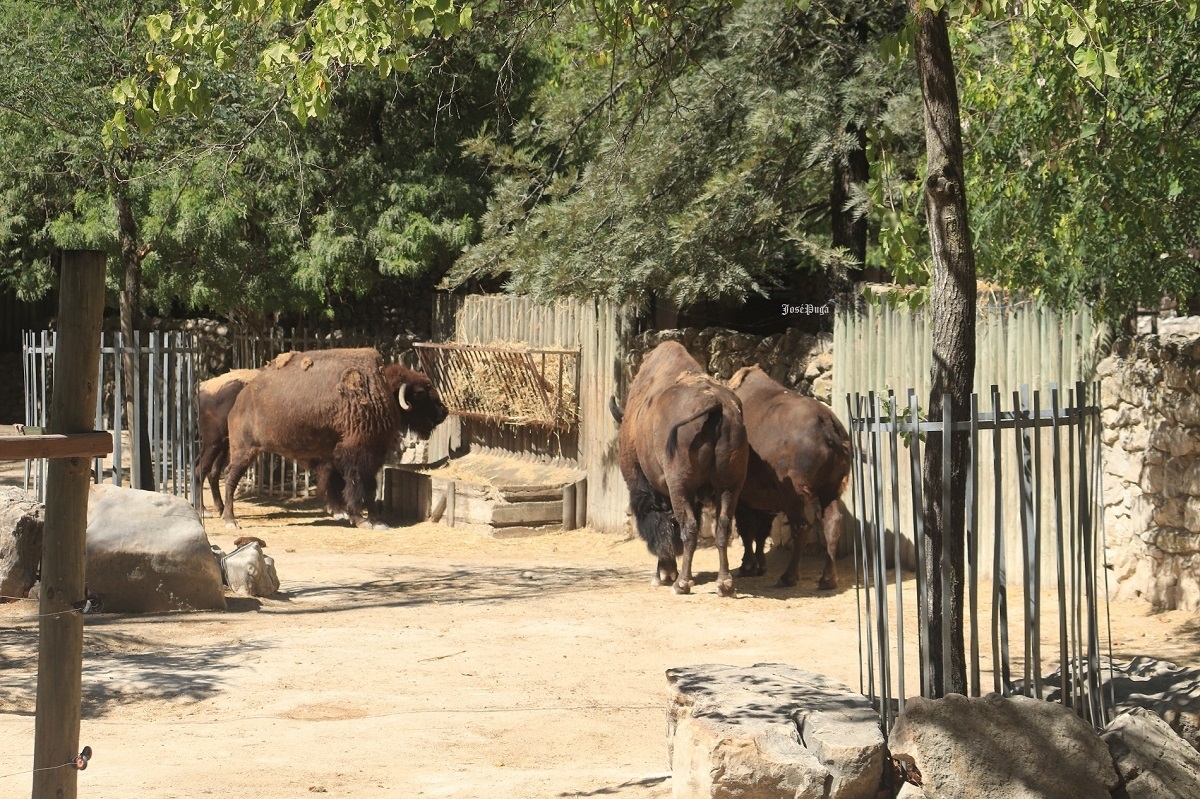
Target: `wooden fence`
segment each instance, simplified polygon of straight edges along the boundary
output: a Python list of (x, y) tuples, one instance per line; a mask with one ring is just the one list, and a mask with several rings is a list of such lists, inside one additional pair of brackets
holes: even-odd
[(609, 396), (622, 397), (628, 379), (623, 342), (633, 328), (632, 310), (606, 301), (561, 300), (543, 306), (524, 296), (443, 295), (437, 296), (435, 336), (443, 342), (483, 345), (519, 342), (533, 348), (577, 350), (579, 354), (578, 377), (578, 424), (567, 429), (513, 425), (454, 417), (442, 435), (458, 435), (473, 451), (492, 451), (573, 465), (587, 473), (587, 524), (596, 529), (615, 532), (627, 528), (628, 493), (617, 466), (617, 426), (608, 409)]
[[(1107, 573), (1103, 566), (1099, 385), (1079, 383), (1064, 393), (1052, 384), (1047, 397), (1026, 387), (1003, 396), (995, 385), (983, 401), (973, 394), (969, 418), (953, 420), (947, 396), (942, 403), (942, 422), (922, 421), (914, 391), (902, 401), (893, 394), (847, 397), (853, 456), (851, 506), (858, 521), (856, 543), (860, 608), (860, 651), (865, 679), (864, 692), (878, 701), (886, 734), (912, 688), (906, 685), (906, 667), (916, 666), (922, 696), (931, 696), (930, 611), (950, 619), (949, 602), (954, 590), (945, 558), (937, 580), (941, 586), (942, 607), (928, 608), (929, 586), (922, 567), (905, 569), (899, 537), (886, 535), (888, 526), (916, 544), (916, 564), (924, 562), (922, 527), (922, 437), (944, 437), (946, 429), (966, 433), (970, 448), (966, 475), (963, 626), (969, 694), (977, 697), (989, 691), (1060, 701), (1100, 729), (1110, 720), (1113, 703), (1103, 695), (1101, 669), (1101, 623), (1107, 623)], [(950, 518), (950, 446), (943, 446), (941, 507), (943, 518)], [(1004, 463), (1011, 463), (1018, 505), (1016, 514), (1005, 514)], [(951, 624), (942, 624), (943, 673), (950, 673)], [(916, 636), (916, 663), (906, 662), (906, 643)], [(980, 534), (985, 522), (998, 533), (987, 540)], [(1045, 663), (1058, 666), (1057, 674), (1045, 681)], [(992, 484), (990, 505), (982, 502), (983, 486)], [(901, 513), (901, 494), (907, 495), (910, 512)], [(1020, 663), (1024, 679), (1014, 677), (1014, 660)], [(980, 593), (985, 574), (997, 577)], [(1018, 557), (1013, 559), (1005, 542), (1015, 544)], [(899, 475), (909, 476), (907, 489), (901, 490)], [(1043, 624), (1056, 632), (1043, 639)]]
[[(196, 359), (194, 338), (190, 333), (153, 331), (145, 334), (136, 331), (133, 342), (128, 342), (120, 332), (101, 336), (98, 389), (95, 404), (95, 428), (112, 432), (114, 449), (110, 458), (95, 460), (92, 479), (164, 492), (195, 500), (198, 486), (193, 469), (197, 453), (195, 398)], [(23, 366), (26, 398), (25, 409), (25, 428), (45, 428), (53, 389), (52, 373), (57, 334), (49, 331), (24, 331), (23, 336)], [(25, 487), (44, 503), (46, 460), (26, 461)], [(148, 439), (153, 485), (141, 485), (136, 476), (141, 473), (143, 452), (138, 443), (144, 435)], [(133, 392), (132, 415), (128, 414), (122, 399), (130, 383), (145, 388)], [(124, 358), (132, 354), (133, 375), (125, 373)]]
[[(1047, 398), (1051, 384), (1068, 387), (1095, 379), (1095, 367), (1106, 343), (1107, 329), (1095, 323), (1086, 307), (1062, 315), (1028, 300), (1014, 300), (998, 294), (985, 294), (978, 305), (977, 326), (975, 393), (990, 399), (993, 384), (1006, 399), (1023, 385)], [(886, 396), (889, 389), (898, 393), (913, 389), (922, 411), (928, 402), (932, 343), (928, 309), (914, 313), (885, 305), (869, 305), (864, 309), (840, 310), (836, 313), (833, 349), (833, 407), (848, 423), (846, 397), (854, 394)], [(1019, 475), (1013, 459), (1000, 459), (1001, 479), (981, 482), (979, 502), (986, 508), (996, 503), (992, 492), (999, 491), (1005, 518), (1020, 517)], [(912, 513), (910, 475), (903, 471), (899, 476), (901, 514)], [(1003, 538), (1008, 562), (1018, 562), (1021, 556), (1019, 537)], [(995, 531), (992, 519), (981, 520), (980, 545), (991, 548)], [(990, 438), (981, 442), (980, 461), (986, 465), (996, 463)], [(1049, 451), (1049, 432), (1040, 428), (1032, 433), (1034, 445)], [(1046, 494), (1038, 511), (1048, 517), (1054, 511)], [(902, 554), (911, 564), (913, 541), (906, 537)], [(1044, 537), (1042, 557), (1052, 557), (1052, 542)], [(991, 579), (990, 563), (983, 564), (981, 577)], [(907, 397), (901, 396), (902, 410), (907, 407)], [(1053, 587), (1048, 581), (1041, 587)]]

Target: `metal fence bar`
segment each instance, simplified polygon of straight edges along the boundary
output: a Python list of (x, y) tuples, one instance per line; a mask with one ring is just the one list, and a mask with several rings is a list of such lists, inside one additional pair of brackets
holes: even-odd
[[(150, 441), (151, 470), (156, 490), (194, 498), (197, 486), (192, 474), (195, 457), (195, 418), (190, 391), (194, 375), (194, 338), (179, 332), (155, 332), (150, 333), (142, 349), (140, 332), (129, 342), (120, 334), (102, 335), (98, 366), (98, 380), (94, 422), (97, 428), (113, 430), (112, 484), (124, 484), (124, 431), (132, 431), (134, 474), (143, 459), (139, 444), (144, 434)], [(25, 331), (22, 338), (27, 426), (44, 427), (52, 391), (51, 374), (57, 338), (51, 331)], [(26, 489), (44, 501), (44, 464), (26, 463)], [(131, 385), (136, 415), (126, 423), (123, 390)], [(95, 482), (105, 481), (105, 459), (93, 460)], [(149, 402), (146, 431), (141, 430), (139, 414), (143, 401)], [(153, 384), (145, 387), (145, 398), (139, 388), (142, 373), (153, 378)], [(127, 354), (134, 374), (129, 376), (124, 369)], [(142, 352), (147, 362), (142, 365)]]
[(1069, 653), (1067, 613), (1068, 599), (1066, 587), (1067, 579), (1065, 561), (1065, 549), (1062, 501), (1062, 478), (1061, 469), (1062, 465), (1060, 433), (1062, 422), (1059, 407), (1060, 398), (1057, 384), (1052, 383), (1050, 389), (1050, 399), (1052, 411), (1051, 443), (1052, 451), (1053, 497), (1053, 509), (1055, 518), (1056, 570), (1059, 610), (1060, 703), (1073, 708), (1071, 692), (1075, 681)]
[[(913, 432), (910, 456), (910, 482), (912, 498), (913, 532), (917, 564), (916, 568), (919, 650), (921, 696), (930, 696), (929, 676), (932, 672), (929, 636), (928, 588), (925, 570), (925, 551), (922, 497), (920, 431)], [(919, 420), (919, 409), (915, 391), (909, 388), (908, 397), (910, 422), (916, 427)]]
[(884, 505), (884, 493), (882, 483), (883, 463), (881, 457), (881, 411), (880, 398), (872, 392), (868, 395), (871, 410), (869, 420), (871, 427), (869, 438), (872, 462), (876, 468), (871, 469), (872, 491), (872, 519), (874, 538), (872, 554), (874, 569), (878, 658), (880, 695), (880, 712), (885, 726), (890, 728), (892, 715), (891, 709), (890, 650), (888, 623), (885, 526)]
[[(1058, 386), (1051, 386), (1049, 407), (1044, 409), (1040, 391), (1012, 391), (1012, 411), (1002, 411), (1000, 389), (993, 387), (990, 414), (980, 413), (978, 396), (971, 396), (968, 419), (955, 419), (947, 398), (942, 398), (942, 424), (920, 421), (914, 391), (909, 391), (909, 412), (904, 419), (896, 412), (894, 391), (887, 394), (888, 412), (874, 392), (847, 398), (852, 446), (852, 500), (859, 519), (855, 566), (858, 599), (860, 685), (879, 708), (884, 731), (895, 721), (893, 671), (898, 681), (900, 701), (904, 693), (905, 613), (901, 537), (909, 533), (920, 551), (922, 544), (920, 501), (920, 433), (942, 436), (943, 491), (937, 499), (945, 519), (949, 520), (949, 463), (954, 431), (964, 430), (969, 441), (964, 512), (966, 603), (962, 634), (970, 633), (968, 691), (977, 696), (983, 691), (979, 590), (979, 446), (982, 417), (990, 418), (993, 480), (1004, 481), (1003, 430), (1011, 428), (1020, 499), (1018, 525), (1010, 525), (1020, 537), (1023, 623), (1019, 625), (1025, 672), (1019, 692), (1039, 698), (1046, 697), (1040, 639), (1042, 543), (1051, 544), (1044, 557), (1054, 557), (1058, 600), (1061, 700), (1098, 728), (1109, 718), (1112, 700), (1101, 679), (1100, 606), (1105, 596), (1098, 576), (1103, 564), (1103, 526), (1099, 510), (1101, 488), (1098, 393), (1079, 383), (1064, 408)], [(1011, 678), (1002, 502), (997, 491), (994, 507), (993, 575), (991, 618), (992, 682), (998, 692), (1009, 695), (1017, 688)], [(928, 697), (944, 689), (931, 681), (927, 576), (922, 567), (916, 570), (921, 692)], [(901, 530), (898, 436), (912, 435), (909, 459), (913, 494), (912, 529)], [(936, 579), (942, 580), (941, 619), (950, 621), (950, 559), (944, 555)], [(950, 668), (952, 639), (961, 631), (942, 623), (943, 669)], [(887, 557), (894, 552), (892, 577), (897, 583), (893, 606), (889, 606)], [(887, 546), (886, 508), (891, 501), (893, 547)], [(1042, 457), (1042, 431), (1049, 436), (1047, 459)], [(1044, 512), (1037, 510), (1043, 497), (1055, 504)], [(1064, 427), (1067, 438), (1066, 472), (1062, 455)], [(892, 647), (890, 624), (894, 611), (896, 640)], [(917, 552), (923, 567), (932, 553)], [(1109, 667), (1111, 672), (1111, 621), (1109, 625)]]
[(942, 615), (941, 634), (943, 683), (940, 687), (943, 691), (954, 667), (951, 656), (954, 639), (952, 625), (949, 621), (953, 618), (951, 601), (954, 594), (952, 589), (951, 560), (946, 553), (945, 541), (950, 528), (951, 510), (952, 462), (953, 440), (952, 427), (954, 420), (950, 394), (945, 392), (942, 396), (942, 421), (946, 426), (940, 434), (942, 446), (941, 520), (940, 531), (943, 552), (940, 558), (941, 599), (940, 610)]
[[(993, 668), (996, 675), (997, 691), (1005, 696), (1009, 695), (1011, 687), (1011, 670), (1008, 656), (1009, 648), (1007, 610), (1008, 606), (1007, 591), (1007, 571), (1006, 556), (1003, 541), (1003, 503), (996, 500), (994, 509), (993, 612)], [(998, 425), (993, 428), (994, 497), (1002, 497), (1002, 444), (1001, 429)], [(998, 419), (1000, 415), (1000, 395), (998, 386), (992, 385), (991, 390), (994, 417)]]
[(123, 390), (124, 370), (121, 361), (121, 354), (124, 348), (124, 334), (118, 331), (115, 335), (115, 346), (113, 355), (114, 375), (114, 398), (113, 407), (114, 429), (113, 474), (112, 481), (114, 485), (121, 486), (124, 479), (123, 442), (124, 394)]
[(895, 583), (897, 666), (897, 690), (898, 712), (903, 714), (905, 707), (905, 672), (903, 590), (902, 535), (901, 536), (898, 441), (896, 406), (896, 397), (893, 391), (888, 391), (888, 405), (890, 421), (889, 440), (894, 552), (893, 569)]
[[(851, 494), (850, 507), (857, 511), (859, 505), (858, 498), (861, 493), (863, 463), (860, 455), (861, 451), (857, 444), (857, 432), (851, 431), (850, 439), (851, 445)], [(859, 630), (863, 629), (861, 597), (865, 586), (865, 547), (859, 546), (857, 540), (853, 550), (854, 558), (856, 602), (856, 618)], [(861, 635), (858, 642), (859, 692), (866, 695), (865, 672), (863, 657), (863, 640)], [(862, 516), (855, 512), (854, 521), (855, 530), (862, 539)], [(856, 414), (849, 393), (846, 397), (848, 418), (854, 418)]]
[[(1031, 647), (1034, 620), (1031, 611), (1032, 599), (1030, 595), (1032, 560), (1037, 554), (1031, 550), (1030, 538), (1032, 534), (1032, 467), (1029, 455), (1029, 443), (1027, 433), (1019, 427), (1014, 429), (1014, 441), (1018, 474), (1021, 541), (1022, 549), (1022, 607), (1024, 627), (1024, 672), (1023, 693), (1031, 696), (1033, 661)], [(1024, 418), (1022, 403), (1019, 391), (1014, 391), (1012, 396), (1014, 412)]]
[(966, 499), (966, 572), (970, 643), (969, 657), (970, 661), (969, 669), (970, 689), (973, 695), (980, 696), (980, 652), (978, 618), (978, 535), (978, 424), (978, 395), (972, 393), (969, 408), (971, 427), (968, 443), (969, 449), (966, 482), (968, 495)]
[[(1041, 543), (1042, 517), (1041, 513), (1042, 495), (1040, 431), (1041, 415), (1039, 392), (1035, 389), (1032, 393), (1032, 427), (1033, 497), (1032, 502), (1033, 522), (1031, 530), (1031, 548), (1033, 555), (1028, 593), (1031, 598), (1031, 608), (1033, 624), (1032, 646), (1034, 685), (1034, 696), (1042, 700), (1045, 696), (1041, 655)], [(1023, 397), (1029, 396), (1029, 386), (1022, 386)]]
[[(862, 446), (861, 433), (857, 432), (853, 435), (854, 447), (854, 459), (859, 469), (859, 491), (857, 496), (858, 506), (856, 510), (861, 550), (863, 554), (863, 606), (865, 610), (865, 625), (859, 629), (866, 630), (866, 659), (868, 679), (867, 683), (868, 695), (875, 696), (875, 672), (873, 667), (874, 653), (874, 639), (871, 602), (871, 586), (872, 582), (869, 565), (870, 559), (866, 526), (867, 512), (866, 480), (863, 468), (863, 458), (867, 455)], [(856, 397), (856, 416), (863, 416), (863, 397)]]

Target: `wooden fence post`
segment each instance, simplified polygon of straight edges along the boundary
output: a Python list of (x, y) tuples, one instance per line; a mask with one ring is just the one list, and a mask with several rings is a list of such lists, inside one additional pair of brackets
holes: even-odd
[[(84, 599), (85, 536), (90, 475), (90, 457), (75, 457), (50, 460), (48, 469), (41, 580), (37, 698), (36, 705), (33, 799), (77, 799), (77, 770), (71, 764), (79, 752), (83, 626), (83, 615), (74, 611), (74, 603)], [(49, 420), (50, 433), (68, 434), (90, 431), (94, 420), (101, 327), (105, 295), (105, 252), (70, 251), (63, 253), (52, 403)]]

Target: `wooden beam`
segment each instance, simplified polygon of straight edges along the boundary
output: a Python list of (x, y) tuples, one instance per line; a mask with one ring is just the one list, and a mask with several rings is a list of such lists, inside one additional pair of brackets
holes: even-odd
[[(33, 799), (77, 799), (77, 771), (71, 764), (80, 752), (81, 686), (84, 619), (74, 604), (84, 600), (85, 548), (90, 472), (89, 457), (59, 457), (48, 462), (39, 612), (39, 639), (34, 754)], [(57, 338), (48, 433), (63, 435), (89, 433), (93, 425), (97, 392), (101, 329), (105, 298), (106, 253), (93, 251), (65, 251), (62, 256)]]
[(0, 460), (18, 460), (48, 458), (97, 457), (113, 453), (113, 436), (107, 431), (91, 431), (91, 432), (72, 434), (52, 434), (9, 436), (0, 436)]

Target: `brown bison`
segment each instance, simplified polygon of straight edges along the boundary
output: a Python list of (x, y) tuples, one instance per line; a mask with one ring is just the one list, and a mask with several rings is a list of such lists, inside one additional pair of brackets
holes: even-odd
[(778, 583), (783, 587), (797, 584), (800, 547), (823, 522), (827, 561), (819, 584), (821, 588), (837, 588), (836, 550), (842, 525), (842, 506), (839, 498), (845, 487), (850, 465), (849, 437), (843, 424), (825, 404), (783, 388), (756, 365), (736, 371), (728, 384), (742, 402), (744, 424), (751, 449), (746, 483), (735, 514), (744, 551), (740, 574), (747, 577), (765, 574), (764, 544), (776, 513), (784, 512), (792, 528), (793, 546), (791, 558)]
[(395, 363), (384, 368), (378, 351), (368, 348), (287, 353), (275, 359), (241, 390), (228, 415), (229, 471), (226, 480), (223, 519), (236, 528), (232, 498), (238, 482), (254, 458), (263, 450), (306, 463), (318, 470), (318, 487), (335, 515), (346, 515), (355, 526), (384, 527), (362, 516), (373, 505), (378, 473), (402, 425), (426, 438), (448, 414), (428, 376)]
[[(630, 504), (639, 533), (658, 560), (654, 584), (672, 583), (674, 593), (688, 594), (693, 586), (692, 568), (702, 501), (711, 499), (717, 510), (716, 538), (719, 554), (718, 592), (723, 596), (733, 596), (733, 586), (727, 553), (733, 513), (745, 480), (749, 452), (739, 401), (731, 391), (709, 377), (678, 342), (664, 342), (646, 357), (628, 392), (623, 414), (613, 399), (610, 407), (619, 424), (619, 465), (630, 492)], [(682, 569), (676, 570), (676, 556), (682, 551)]]
[[(243, 387), (258, 375), (259, 369), (238, 369), (200, 383), (197, 392), (198, 426), (201, 443), (201, 453), (196, 468), (197, 479), (202, 483), (207, 479), (217, 513), (223, 513), (224, 505), (220, 490), (220, 476), (229, 460), (228, 417), (234, 403)], [(203, 492), (202, 487), (198, 499), (202, 511), (203, 509)]]

